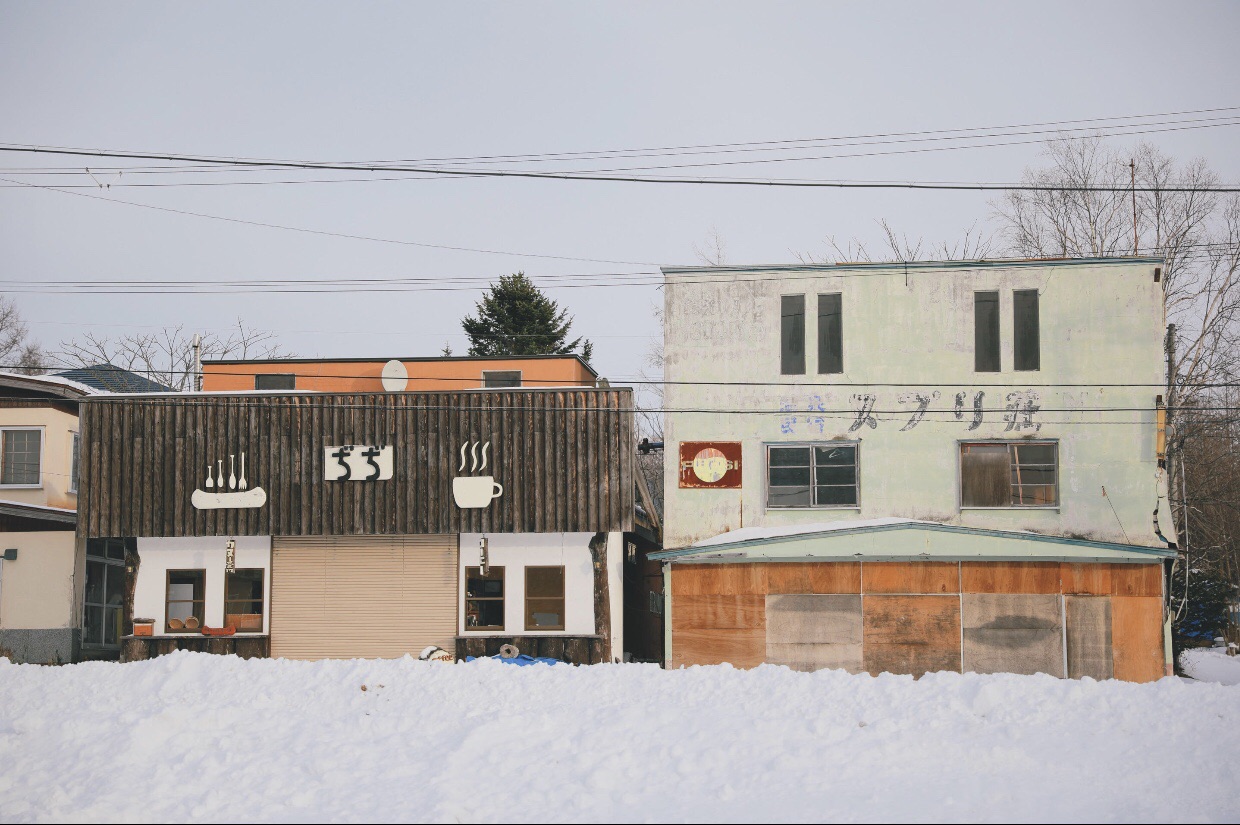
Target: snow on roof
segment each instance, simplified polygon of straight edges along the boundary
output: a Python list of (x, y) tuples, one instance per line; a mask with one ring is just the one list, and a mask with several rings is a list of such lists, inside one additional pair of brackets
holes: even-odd
[(26, 375), (0, 369), (0, 384), (19, 387), (27, 384), (44, 385), (51, 391), (55, 388), (70, 389), (81, 395), (97, 394), (95, 389), (83, 383), (71, 379), (49, 374), (39, 375)]

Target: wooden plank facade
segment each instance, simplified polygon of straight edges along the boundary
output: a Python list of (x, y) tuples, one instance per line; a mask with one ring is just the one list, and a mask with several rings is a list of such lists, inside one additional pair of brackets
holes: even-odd
[[(174, 395), (88, 398), (81, 404), (79, 535), (86, 537), (269, 535), (282, 536), (439, 534), (466, 532), (615, 532), (632, 530), (634, 425), (631, 389), (575, 389), (358, 394)], [(247, 486), (266, 491), (266, 504), (248, 509), (194, 509), (190, 494), (204, 487), (209, 468), (245, 453)], [(394, 477), (385, 481), (324, 481), (324, 447), (354, 444), (394, 447)], [(458, 472), (461, 446), (490, 441), (488, 473), (504, 490), (488, 507), (461, 509), (453, 502), (453, 479), (470, 471)]]

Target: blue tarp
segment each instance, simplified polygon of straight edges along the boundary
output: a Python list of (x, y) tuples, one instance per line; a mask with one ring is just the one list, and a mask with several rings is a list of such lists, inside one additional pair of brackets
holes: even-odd
[(523, 666), (538, 664), (556, 665), (562, 663), (558, 660), (545, 657), (532, 657), (525, 654), (521, 654), (513, 658), (504, 658), (497, 655), (492, 657), (479, 657), (467, 656), (464, 661), (471, 662), (483, 658), (488, 658), (508, 664)]

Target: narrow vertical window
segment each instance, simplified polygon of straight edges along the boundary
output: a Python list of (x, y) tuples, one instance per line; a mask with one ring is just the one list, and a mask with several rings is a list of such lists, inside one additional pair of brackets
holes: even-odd
[(565, 626), (565, 568), (561, 566), (549, 567), (526, 567), (525, 626), (526, 631), (545, 630), (563, 630)]
[(1040, 369), (1039, 290), (1031, 290), (1017, 290), (1013, 293), (1014, 370), (1031, 371)]
[(225, 591), (224, 622), (225, 626), (232, 626), (240, 633), (261, 633), (263, 629), (264, 597), (264, 569), (238, 569), (233, 572), (225, 574)]
[(805, 297), (801, 295), (781, 296), (781, 375), (805, 375)]
[(167, 575), (165, 632), (171, 633), (182, 632), (197, 632), (202, 626), (205, 620), (204, 600), (205, 580), (205, 569), (195, 570), (169, 570)]
[(818, 295), (818, 370), (820, 374), (843, 373), (842, 355), (842, 295), (838, 293)]
[(975, 292), (975, 372), (997, 372), (1001, 371), (1000, 356), (999, 292)]
[(477, 567), (466, 567), (465, 604), (465, 627), (467, 631), (497, 630), (502, 631), (505, 625), (505, 585), (504, 568), (491, 566), (485, 574)]

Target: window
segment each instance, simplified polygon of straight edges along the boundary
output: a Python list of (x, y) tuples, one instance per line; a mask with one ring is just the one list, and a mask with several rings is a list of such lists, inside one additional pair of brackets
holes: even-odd
[(787, 295), (781, 297), (781, 375), (805, 375), (805, 297), (801, 295)]
[(857, 444), (830, 444), (826, 445), (769, 445), (767, 455), (768, 477), (767, 508), (804, 507), (856, 507), (858, 502), (857, 463)]
[(82, 645), (89, 647), (114, 647), (118, 645), (121, 633), (125, 583), (125, 571), (124, 566), (127, 543), (132, 543), (132, 539), (107, 538), (87, 540), (82, 639)]
[(545, 630), (564, 630), (565, 626), (564, 614), (565, 604), (565, 569), (562, 565), (553, 567), (525, 567), (525, 631)]
[(263, 631), (264, 569), (238, 569), (230, 573), (226, 572), (225, 583), (224, 626), (235, 626), (237, 633), (259, 633)]
[(169, 633), (188, 632), (198, 632), (202, 626), (205, 615), (204, 610), (205, 570), (169, 570), (167, 574), (167, 589), (165, 631)]
[(0, 486), (39, 487), (41, 480), (42, 430), (37, 428), (6, 428), (0, 431)]
[(842, 354), (842, 295), (838, 293), (818, 295), (818, 373), (823, 374), (843, 373)]
[(69, 482), (69, 492), (77, 493), (78, 485), (79, 470), (80, 438), (78, 432), (72, 432), (72, 439), (71, 468)]
[(1039, 298), (1038, 289), (1030, 290), (1017, 290), (1013, 292), (1014, 369), (1022, 371), (1040, 370)]
[(487, 574), (483, 575), (479, 567), (468, 567), (466, 571), (465, 626), (466, 631), (498, 630), (502, 631), (504, 627), (504, 606), (505, 584), (503, 567), (489, 567)]
[(255, 390), (292, 390), (296, 388), (296, 375), (292, 373), (275, 373), (271, 374), (256, 374), (254, 386)]
[(1001, 371), (1000, 347), (999, 292), (975, 292), (975, 372), (997, 372)]
[(971, 443), (961, 444), (961, 507), (1046, 507), (1057, 506), (1057, 444), (1053, 442), (1010, 442)]
[(483, 384), (484, 388), (497, 388), (518, 387), (522, 386), (522, 371), (483, 371)]

